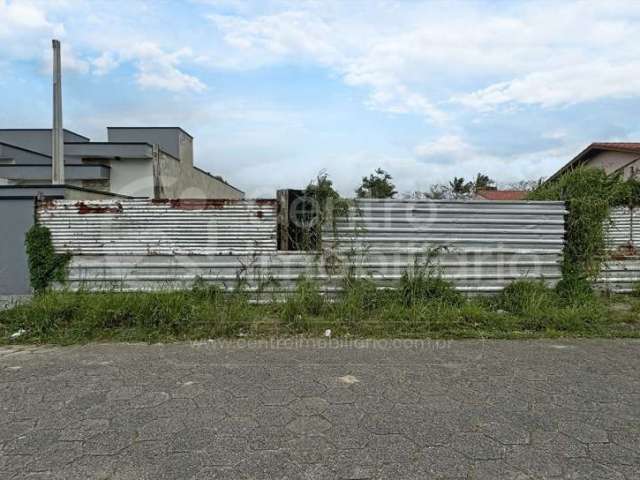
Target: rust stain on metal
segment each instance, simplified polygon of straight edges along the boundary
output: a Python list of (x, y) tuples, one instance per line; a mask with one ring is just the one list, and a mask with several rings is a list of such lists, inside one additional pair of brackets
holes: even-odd
[(623, 260), (629, 257), (636, 257), (638, 254), (638, 250), (635, 245), (634, 246), (631, 242), (626, 245), (620, 246), (611, 254), (611, 258), (615, 260)]
[(186, 200), (176, 199), (169, 202), (171, 208), (185, 210), (201, 210), (218, 209), (222, 209), (228, 204), (234, 202), (227, 200), (212, 199), (194, 200)]
[(277, 204), (277, 200), (275, 199), (256, 199), (254, 200), (257, 206), (273, 206)]
[(45, 209), (45, 210), (55, 208), (55, 203), (53, 199), (41, 199), (40, 198), (39, 203), (40, 208)]
[(92, 214), (115, 213), (122, 213), (123, 209), (121, 202), (116, 202), (114, 206), (88, 205), (84, 202), (80, 201), (75, 204), (78, 209), (78, 214)]
[[(151, 199), (152, 204), (160, 204), (169, 205), (169, 208), (183, 210), (203, 210), (224, 209), (226, 206), (239, 205), (243, 204), (244, 200), (226, 199)], [(273, 206), (277, 203), (275, 200), (265, 199), (254, 200), (256, 206)]]

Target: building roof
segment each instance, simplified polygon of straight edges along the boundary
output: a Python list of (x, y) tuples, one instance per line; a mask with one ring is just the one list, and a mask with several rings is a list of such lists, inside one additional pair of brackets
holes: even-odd
[(519, 190), (499, 190), (487, 189), (485, 190), (478, 190), (476, 193), (476, 197), (483, 199), (489, 200), (502, 201), (511, 201), (524, 200), (528, 192)]
[(106, 126), (107, 130), (167, 130), (178, 130), (185, 134), (192, 139), (195, 138), (181, 127), (173, 126), (136, 126), (132, 127), (120, 126)]
[(640, 155), (640, 142), (594, 142), (588, 146), (550, 177), (547, 181), (555, 179), (563, 173), (570, 169), (580, 165), (587, 161), (591, 157), (601, 152), (608, 151), (637, 154)]
[[(51, 128), (0, 128), (0, 131), (14, 132), (29, 131), (51, 131)], [(84, 138), (88, 141), (91, 139), (74, 131), (64, 128), (63, 127), (63, 131), (74, 135), (78, 137)]]
[(593, 143), (588, 148), (604, 150), (623, 151), (632, 153), (636, 153), (640, 154), (640, 142), (599, 142)]

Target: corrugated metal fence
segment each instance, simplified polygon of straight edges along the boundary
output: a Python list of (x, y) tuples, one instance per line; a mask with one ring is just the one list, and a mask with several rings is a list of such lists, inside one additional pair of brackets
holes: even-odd
[(564, 231), (564, 205), (558, 202), (418, 201), (358, 201), (347, 218), (338, 219), (335, 225), (324, 232), (322, 252), (276, 252), (276, 204), (272, 201), (244, 201), (217, 203), (180, 201), (159, 203), (148, 200), (84, 202), (55, 201), (42, 204), (38, 210), (38, 220), (51, 229), (56, 250), (72, 253), (69, 281), (71, 288), (140, 290), (189, 287), (197, 276), (231, 290), (241, 280), (249, 289), (282, 292), (291, 290), (301, 274), (320, 280), (327, 293), (338, 290), (346, 270), (375, 280), (380, 287), (393, 286), (408, 267), (425, 259), (429, 248), (441, 248), (436, 260), (444, 277), (453, 281), (460, 290), (471, 292), (494, 292), (518, 278), (543, 278), (551, 282), (559, 280)]
[(149, 200), (106, 200), (86, 201), (57, 200), (39, 203), (38, 220), (50, 229), (56, 249), (70, 252), (74, 255), (152, 255), (242, 253), (264, 253), (275, 252), (275, 245), (277, 204), (270, 200), (169, 200), (165, 201)]
[(565, 209), (563, 202), (503, 202), (481, 201), (412, 201), (390, 200), (359, 200), (348, 218), (337, 220), (335, 232), (325, 236), (326, 241), (355, 244), (372, 251), (392, 252), (424, 251), (425, 245), (445, 245), (453, 249), (481, 251), (493, 253), (505, 249), (557, 255), (563, 247)]
[(606, 223), (605, 228), (608, 248), (613, 252), (620, 249), (624, 250), (635, 247), (640, 240), (640, 213), (637, 208), (633, 209), (626, 207), (615, 207), (610, 214), (609, 219)]
[(609, 221), (608, 220), (605, 226), (607, 244), (611, 257), (604, 263), (598, 284), (601, 287), (614, 292), (623, 293), (631, 292), (640, 281), (640, 257), (638, 253), (638, 244), (640, 240), (640, 213), (637, 208), (633, 209), (626, 207), (618, 207), (611, 210)]

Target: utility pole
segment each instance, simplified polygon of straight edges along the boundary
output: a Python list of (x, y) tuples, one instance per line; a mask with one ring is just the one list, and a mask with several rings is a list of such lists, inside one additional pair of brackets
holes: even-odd
[(60, 43), (57, 39), (52, 41), (53, 51), (53, 117), (52, 140), (52, 184), (57, 185), (65, 184), (64, 171), (64, 147), (62, 109), (61, 63), (61, 56)]

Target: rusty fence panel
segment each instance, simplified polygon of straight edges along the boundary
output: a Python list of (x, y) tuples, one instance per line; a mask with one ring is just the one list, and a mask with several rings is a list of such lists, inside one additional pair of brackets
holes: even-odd
[(100, 200), (84, 201), (56, 200), (41, 202), (38, 207), (38, 221), (50, 229), (56, 250), (69, 252), (73, 255), (158, 255), (232, 253), (259, 253), (276, 252), (276, 225), (277, 203), (273, 200), (145, 200)]
[(429, 258), (428, 249), (440, 249), (434, 261), (443, 277), (452, 281), (460, 291), (472, 293), (487, 293), (499, 291), (512, 281), (523, 278), (542, 278), (552, 284), (559, 280), (564, 236), (564, 204), (560, 202), (530, 202), (365, 200), (356, 202), (348, 217), (337, 220), (323, 232), (323, 249), (319, 252), (276, 252), (276, 205), (272, 202), (239, 201), (225, 203), (223, 207), (206, 205), (159, 203), (147, 200), (83, 202), (56, 201), (41, 205), (38, 211), (39, 222), (51, 228), (56, 251), (72, 253), (68, 282), (71, 288), (134, 290), (189, 288), (197, 277), (231, 290), (240, 282), (252, 291), (279, 294), (291, 291), (301, 275), (317, 279), (326, 293), (339, 292), (346, 271), (374, 280), (380, 288), (393, 287), (406, 269)]

